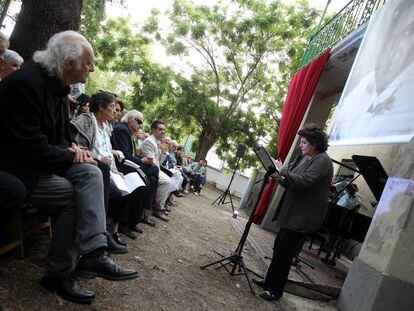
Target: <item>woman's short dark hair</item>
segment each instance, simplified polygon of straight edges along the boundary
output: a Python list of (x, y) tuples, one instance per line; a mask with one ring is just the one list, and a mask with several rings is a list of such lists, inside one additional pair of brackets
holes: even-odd
[(125, 107), (125, 105), (123, 101), (119, 99), (116, 99), (116, 103), (120, 105), (121, 109), (121, 111), (124, 111)]
[(89, 107), (90, 111), (94, 113), (98, 112), (100, 107), (104, 108), (108, 107), (111, 103), (115, 102), (115, 98), (112, 94), (105, 92), (98, 92), (100, 93), (93, 94), (90, 99), (89, 103)]
[(299, 135), (307, 140), (311, 145), (315, 147), (318, 152), (323, 152), (327, 150), (328, 146), (328, 135), (316, 124), (311, 123), (313, 124), (306, 124), (300, 131), (299, 129), (298, 135)]

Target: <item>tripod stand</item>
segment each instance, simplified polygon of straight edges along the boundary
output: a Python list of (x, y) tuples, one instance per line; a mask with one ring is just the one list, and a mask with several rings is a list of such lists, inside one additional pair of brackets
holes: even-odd
[[(235, 251), (230, 254), (232, 255), (225, 257), (220, 254), (218, 254), (224, 258), (218, 260), (200, 267), (200, 269), (204, 269), (211, 266), (218, 264), (225, 268), (228, 273), (232, 276), (241, 275), (245, 275), (252, 294), (255, 295), (255, 293), (248, 275), (248, 271), (257, 275), (258, 274), (246, 267), (242, 254), (243, 249), (252, 224), (254, 216), (262, 195), (266, 186), (269, 181), (270, 175), (274, 173), (275, 169), (269, 167), (263, 179), (263, 183), (256, 202), (245, 228), (241, 238)], [(233, 264), (231, 270), (225, 266), (229, 264)], [(235, 271), (238, 270), (238, 273)]]
[[(238, 158), (236, 163), (236, 167), (233, 171), (230, 181), (226, 189), (225, 190), (212, 204), (213, 206), (217, 201), (217, 205), (224, 204), (222, 205), (230, 203), (232, 208), (233, 213), (234, 211), (234, 207), (231, 193), (230, 192), (230, 187), (235, 176), (236, 171), (239, 165), (240, 158)], [(226, 202), (227, 195), (229, 197), (229, 201)]]

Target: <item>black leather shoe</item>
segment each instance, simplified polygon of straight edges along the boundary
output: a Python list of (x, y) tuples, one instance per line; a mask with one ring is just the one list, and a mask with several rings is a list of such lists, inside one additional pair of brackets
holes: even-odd
[(105, 279), (116, 281), (121, 280), (126, 280), (136, 278), (139, 276), (137, 271), (133, 269), (124, 268), (120, 266), (106, 253), (96, 257), (83, 257), (80, 261), (77, 270), (78, 275), (87, 278), (101, 277)]
[(269, 291), (265, 291), (258, 295), (262, 298), (263, 298), (268, 301), (275, 301), (279, 300), (282, 296), (281, 295), (277, 295)]
[(107, 250), (109, 253), (116, 254), (121, 254), (129, 252), (126, 246), (127, 245), (122, 245), (115, 241), (114, 239), (111, 235), (107, 235)]
[(130, 226), (130, 229), (135, 232), (142, 234), (143, 232), (144, 231), (137, 226), (137, 225), (133, 226)]
[(119, 232), (128, 237), (132, 239), (136, 239), (137, 237), (131, 230), (129, 227), (130, 226), (119, 225), (118, 230)]
[(177, 197), (183, 197), (184, 196), (181, 192), (177, 191), (174, 191), (173, 194)]
[(118, 244), (122, 246), (127, 246), (127, 244), (121, 237), (118, 232), (113, 234), (112, 233), (112, 237), (114, 241)]
[(258, 286), (264, 289), (265, 289), (265, 284), (264, 280), (252, 279), (252, 282)]
[(80, 303), (91, 303), (95, 298), (95, 293), (89, 290), (81, 284), (77, 278), (70, 276), (62, 278), (57, 279), (51, 278), (45, 276), (41, 279), (40, 284), (47, 290), (55, 292), (64, 299), (70, 301)]
[(145, 218), (142, 222), (142, 223), (147, 225), (151, 227), (156, 227), (156, 223), (150, 219), (148, 217), (146, 220)]

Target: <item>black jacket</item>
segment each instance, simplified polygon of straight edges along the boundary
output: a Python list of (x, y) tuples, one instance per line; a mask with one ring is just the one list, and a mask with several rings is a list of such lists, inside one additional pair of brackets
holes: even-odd
[(122, 122), (115, 126), (112, 133), (114, 148), (123, 152), (125, 158), (139, 165), (142, 165), (142, 157), (135, 155), (135, 144), (133, 140), (131, 132), (127, 123), (126, 122)]
[(0, 139), (3, 144), (3, 150), (0, 154), (0, 169), (10, 172), (20, 178), (29, 188), (33, 187), (40, 175), (63, 172), (73, 164), (73, 155), (65, 149), (69, 147), (71, 141), (69, 128), (68, 109), (66, 98), (70, 88), (62, 85), (59, 79), (52, 77), (38, 64), (28, 65), (12, 74), (0, 82), (0, 100), (2, 108), (0, 115)]

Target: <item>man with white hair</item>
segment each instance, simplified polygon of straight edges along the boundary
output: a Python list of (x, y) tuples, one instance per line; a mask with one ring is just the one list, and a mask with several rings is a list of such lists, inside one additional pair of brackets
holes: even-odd
[(17, 70), (19, 70), (24, 61), (22, 57), (16, 52), (12, 50), (6, 50), (3, 55), (3, 58), (0, 58), (0, 80)]
[[(144, 119), (142, 113), (136, 110), (131, 110), (124, 115), (121, 119), (121, 122), (117, 125), (115, 127), (112, 134), (114, 139), (115, 149), (122, 151), (126, 159), (140, 166), (140, 168), (144, 171), (148, 178), (149, 193), (150, 193), (147, 201), (149, 205), (144, 207), (145, 213), (143, 223), (151, 226), (155, 226), (154, 222), (150, 220), (149, 215), (152, 210), (152, 203), (160, 185), (159, 176), (159, 170), (154, 162), (154, 158), (150, 156), (145, 156), (136, 154), (136, 146), (134, 138), (134, 132), (140, 130), (142, 124)], [(157, 211), (153, 215), (167, 222), (170, 219)], [(124, 166), (119, 169), (124, 173), (126, 173), (131, 169), (126, 166)], [(162, 182), (161, 187), (166, 187)]]
[(48, 289), (56, 292), (65, 299), (82, 303), (89, 303), (94, 300), (95, 294), (82, 285), (75, 276), (75, 273), (90, 278), (97, 276), (112, 280), (124, 280), (138, 277), (136, 270), (121, 268), (106, 252), (107, 243), (102, 175), (88, 151), (82, 151), (71, 139), (69, 129), (67, 95), (71, 84), (80, 82), (85, 83), (89, 74), (93, 71), (94, 52), (91, 46), (83, 36), (73, 31), (65, 31), (50, 37), (46, 50), (34, 52), (33, 63), (10, 75), (0, 82), (0, 101), (4, 107), (0, 117), (0, 139), (9, 150), (0, 154), (0, 170), (5, 171), (19, 178), (29, 191), (28, 201), (45, 210), (54, 217), (54, 232), (46, 265), (45, 275), (40, 283)]

